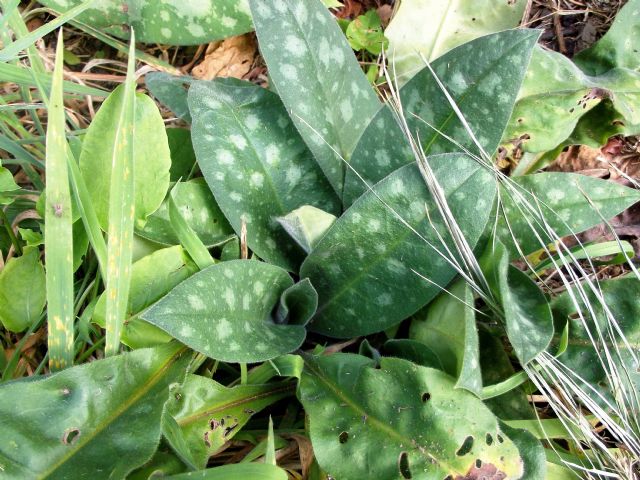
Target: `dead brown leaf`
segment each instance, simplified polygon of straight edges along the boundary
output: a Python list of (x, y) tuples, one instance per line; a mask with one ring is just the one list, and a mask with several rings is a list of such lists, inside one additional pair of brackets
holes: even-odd
[(211, 80), (217, 77), (231, 77), (241, 79), (250, 72), (255, 59), (257, 48), (253, 35), (249, 34), (237, 36), (228, 38), (221, 42), (214, 42), (209, 45), (205, 54), (203, 61), (193, 68), (191, 73), (195, 78), (203, 80)]

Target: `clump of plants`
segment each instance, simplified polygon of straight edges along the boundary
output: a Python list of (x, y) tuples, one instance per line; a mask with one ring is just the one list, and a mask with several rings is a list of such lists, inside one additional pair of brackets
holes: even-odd
[[(579, 174), (544, 172), (508, 177), (493, 165), (495, 152), (518, 136), (533, 153), (547, 152), (586, 134), (594, 144), (603, 138), (600, 130), (586, 129), (598, 107), (606, 110), (634, 134), (637, 73), (617, 22), (599, 44), (580, 56), (581, 86), (600, 96), (587, 99), (559, 88), (550, 108), (531, 85), (540, 74), (539, 31), (518, 28), (477, 36), (431, 59), (419, 54), (417, 73), (395, 77), (391, 47), (387, 49), (386, 87), (376, 93), (333, 16), (320, 1), (252, 0), (221, 3), (215, 16), (197, 8), (130, 2), (125, 17), (100, 26), (130, 39), (126, 82), (110, 93), (88, 90), (63, 79), (64, 36), (59, 32), (53, 75), (39, 69), (32, 42), (57, 26), (28, 33), (14, 2), (3, 6), (3, 18), (16, 35), (0, 51), (4, 61), (26, 48), (34, 75), (8, 61), (1, 67), (46, 107), (46, 127), (34, 113), (35, 135), (16, 122), (14, 108), (0, 109), (0, 147), (12, 156), (0, 170), (3, 266), (0, 275), (1, 356), (0, 415), (0, 478), (139, 478), (482, 479), (637, 478), (640, 453), (639, 353), (640, 284), (630, 244), (623, 241), (583, 245), (577, 235), (619, 214), (640, 200), (638, 190)], [(135, 90), (135, 40), (197, 43), (229, 34), (254, 29), (269, 73), (270, 89), (234, 79), (198, 80), (155, 72), (144, 79), (153, 97), (191, 125), (190, 129), (166, 128), (155, 100)], [(64, 102), (72, 93), (107, 96), (86, 131), (73, 128)], [(57, 19), (82, 24), (101, 14), (123, 15), (109, 5), (82, 2)], [(372, 54), (388, 47), (376, 26), (370, 36), (353, 28), (351, 38)], [(47, 353), (35, 365), (22, 355), (35, 335), (47, 333)], [(601, 261), (625, 266), (628, 274), (600, 281), (595, 274)], [(631, 0), (619, 16), (625, 25), (640, 11), (640, 2)], [(562, 132), (543, 121), (551, 107), (564, 127)], [(179, 36), (167, 17), (184, 21), (191, 36)], [(613, 76), (631, 88), (623, 92), (608, 86)], [(559, 277), (560, 289), (548, 285), (550, 276)], [(21, 186), (13, 180), (16, 168), (23, 172)], [(295, 463), (286, 455), (293, 445), (298, 453)]]

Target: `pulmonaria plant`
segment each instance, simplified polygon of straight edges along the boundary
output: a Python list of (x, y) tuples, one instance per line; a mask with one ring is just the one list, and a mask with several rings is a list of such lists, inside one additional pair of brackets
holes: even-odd
[[(193, 157), (169, 148), (174, 132), (166, 134), (150, 98), (126, 90), (136, 106), (133, 167), (132, 221), (141, 250), (126, 271), (132, 281), (116, 339), (134, 350), (32, 382), (17, 382), (0, 388), (0, 471), (15, 478), (65, 478), (96, 466), (97, 478), (122, 478), (152, 458), (161, 436), (183, 470), (205, 470), (210, 458), (260, 411), (295, 392), (309, 421), (301, 425), (311, 439), (318, 469), (336, 479), (542, 479), (569, 476), (565, 463), (589, 472), (594, 460), (578, 448), (539, 442), (540, 428), (525, 395), (533, 391), (528, 376), (537, 383), (554, 380), (541, 362), (550, 358), (572, 371), (601, 398), (602, 412), (615, 419), (620, 385), (606, 368), (599, 371), (576, 360), (597, 354), (585, 340), (608, 316), (625, 318), (611, 336), (602, 336), (605, 347), (618, 346), (615, 366), (630, 373), (623, 384), (637, 389), (637, 317), (624, 317), (638, 307), (609, 311), (606, 301), (639, 284), (634, 276), (604, 282), (589, 295), (573, 287), (557, 298), (543, 285), (541, 265), (548, 261), (572, 283), (593, 286), (575, 273), (578, 250), (568, 250), (559, 239), (599, 224), (640, 200), (640, 193), (612, 182), (571, 174), (541, 173), (508, 179), (493, 167), (491, 158), (505, 136), (540, 32), (524, 29), (494, 33), (458, 46), (427, 64), (399, 89), (391, 79), (389, 102), (382, 103), (365, 77), (338, 25), (319, 0), (249, 0), (252, 20), (270, 76), (270, 90), (239, 80), (198, 81), (149, 73), (146, 82), (154, 96), (191, 124), (191, 142), (203, 179), (180, 179), (195, 168)], [(113, 201), (104, 193), (115, 180), (94, 172), (109, 173), (106, 131), (113, 133), (126, 93), (120, 88), (102, 106), (81, 147), (79, 176), (71, 182), (89, 185), (92, 193), (78, 202), (95, 215), (93, 249), (111, 228)], [(226, 387), (209, 378), (221, 362), (241, 363), (242, 384)], [(82, 316), (109, 329), (109, 289)], [(357, 353), (332, 353), (320, 346), (334, 339), (364, 338)], [(554, 425), (553, 437), (578, 443), (571, 425)], [(132, 422), (144, 434), (125, 452), (127, 425)], [(317, 345), (313, 353), (306, 351), (305, 338)], [(529, 268), (523, 271), (511, 263), (517, 258)], [(620, 439), (634, 449), (633, 434)], [(246, 364), (264, 362), (247, 373)], [(276, 375), (296, 379), (271, 382)], [(27, 409), (16, 406), (27, 395)], [(588, 308), (602, 299), (604, 308)]]

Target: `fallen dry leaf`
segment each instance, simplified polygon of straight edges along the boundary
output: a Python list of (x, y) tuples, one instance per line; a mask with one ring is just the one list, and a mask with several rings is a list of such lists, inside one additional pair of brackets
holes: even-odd
[(232, 77), (241, 79), (249, 73), (253, 64), (256, 54), (257, 49), (255, 40), (251, 34), (237, 36), (228, 38), (221, 42), (215, 42), (209, 45), (203, 61), (193, 68), (191, 73), (195, 78), (203, 80), (211, 80), (217, 77)]

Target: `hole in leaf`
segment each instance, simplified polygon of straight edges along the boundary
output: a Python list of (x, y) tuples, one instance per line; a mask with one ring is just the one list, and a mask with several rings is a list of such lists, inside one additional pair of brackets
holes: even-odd
[(517, 121), (517, 123), (521, 123), (525, 120), (522, 118), (518, 118)]
[(499, 443), (503, 443), (504, 441), (503, 437), (499, 434), (497, 435), (497, 439)]
[(344, 431), (342, 432), (341, 432), (339, 436), (339, 440), (341, 444), (345, 444), (348, 440), (349, 439), (349, 435), (348, 432)]
[(480, 459), (476, 459), (475, 464), (476, 468), (481, 468), (482, 466), (482, 460)]
[(453, 477), (450, 475), (448, 475), (448, 476), (443, 479), (445, 480), (453, 480)]
[(398, 462), (399, 470), (402, 477), (406, 479), (411, 479), (412, 475), (410, 469), (407, 452), (402, 452), (399, 457)]
[(74, 428), (67, 429), (64, 433), (62, 440), (62, 442), (66, 445), (71, 445), (76, 442), (79, 437), (81, 432), (78, 428), (74, 427)]
[(485, 439), (486, 444), (490, 446), (491, 445), (493, 444), (493, 438), (491, 434), (489, 433), (487, 433)]
[(456, 453), (457, 456), (463, 456), (467, 454), (472, 450), (474, 442), (474, 438), (471, 436), (467, 436), (457, 452)]
[(421, 397), (422, 402), (425, 403), (429, 401), (431, 397), (431, 394), (428, 392), (424, 392)]

